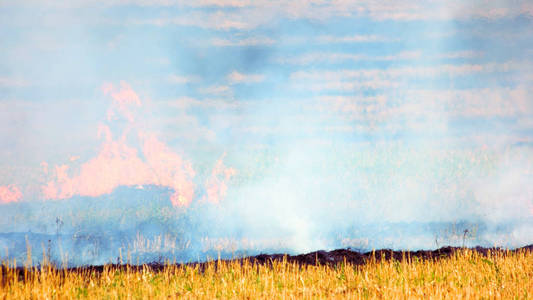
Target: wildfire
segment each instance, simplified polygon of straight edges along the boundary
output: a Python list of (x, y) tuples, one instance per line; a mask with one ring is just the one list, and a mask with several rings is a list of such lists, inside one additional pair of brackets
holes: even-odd
[(17, 186), (13, 185), (8, 185), (6, 186), (0, 186), (0, 203), (6, 204), (7, 203), (13, 202), (17, 202), (21, 199), (22, 195), (21, 191), (20, 190)]
[[(114, 138), (109, 125), (99, 125), (98, 130), (98, 135), (103, 141), (98, 154), (81, 165), (77, 174), (69, 176), (70, 165), (55, 166), (55, 176), (44, 185), (41, 190), (46, 199), (66, 199), (75, 195), (86, 196), (98, 196), (110, 193), (118, 186), (132, 186), (155, 185), (169, 187), (175, 190), (170, 199), (174, 206), (188, 206), (194, 198), (195, 187), (193, 181), (195, 174), (191, 162), (182, 157), (157, 138), (153, 133), (137, 130), (137, 138), (142, 146), (138, 149), (128, 144), (126, 138), (132, 128), (139, 128), (136, 126), (129, 126), (119, 138)], [(120, 88), (116, 88), (111, 84), (105, 84), (102, 89), (104, 94), (111, 97), (112, 103), (107, 113), (109, 123), (121, 117), (131, 125), (135, 122), (135, 114), (131, 108), (142, 105), (140, 99), (127, 83), (121, 81)], [(223, 165), (223, 157), (217, 161), (209, 179), (205, 182), (209, 202), (217, 203), (226, 195), (227, 187), (226, 182), (237, 172), (232, 168), (228, 168)], [(48, 163), (42, 162), (43, 168), (48, 172)]]
[(236, 174), (236, 170), (232, 168), (226, 168), (223, 163), (223, 160), (225, 156), (225, 152), (224, 154), (217, 162), (215, 166), (212, 171), (211, 176), (207, 179), (205, 184), (207, 193), (207, 200), (212, 203), (219, 203), (220, 199), (226, 196), (227, 191), (227, 187), (226, 183), (230, 178)]

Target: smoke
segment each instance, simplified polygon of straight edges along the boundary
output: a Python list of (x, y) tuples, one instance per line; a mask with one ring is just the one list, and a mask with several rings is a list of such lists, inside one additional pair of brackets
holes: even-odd
[[(65, 164), (52, 166), (42, 161), (43, 175), (51, 178), (42, 187), (43, 203), (21, 202), (16, 206), (6, 206), (6, 217), (0, 225), (4, 229), (11, 223), (13, 234), (0, 234), (0, 241), (12, 258), (23, 254), (28, 244), (19, 242), (29, 235), (30, 246), (46, 252), (57, 262), (66, 261), (71, 265), (106, 263), (128, 253), (130, 262), (146, 262), (164, 258), (186, 261), (201, 259), (221, 253), (225, 256), (284, 251), (293, 253), (347, 247), (365, 250), (384, 247), (400, 249), (432, 248), (447, 244), (515, 247), (530, 243), (533, 206), (530, 184), (533, 166), (530, 147), (498, 145), (478, 147), (480, 141), (458, 143), (456, 138), (440, 141), (384, 138), (394, 123), (381, 116), (400, 112), (412, 117), (416, 107), (424, 107), (424, 111), (439, 110), (442, 106), (429, 106), (412, 97), (407, 109), (387, 111), (390, 98), (358, 103), (360, 109), (369, 111), (362, 123), (373, 126), (361, 129), (374, 135), (374, 141), (346, 140), (345, 132), (337, 133), (335, 129), (353, 128), (352, 110), (320, 98), (309, 102), (308, 111), (286, 102), (256, 104), (245, 111), (255, 125), (262, 118), (276, 118), (275, 139), (270, 146), (240, 144), (211, 160), (203, 158), (201, 163), (177, 153), (144, 126), (143, 115), (134, 110), (143, 106), (141, 99), (128, 84), (122, 82), (118, 91), (109, 83), (103, 91), (112, 100), (105, 124), (100, 124), (96, 130), (101, 142), (97, 155), (88, 159), (65, 157)], [(413, 138), (418, 134), (420, 121), (426, 131), (451, 134), (442, 116), (430, 120), (414, 115)], [(2, 203), (19, 201), (22, 193), (14, 186), (0, 187)], [(24, 222), (17, 221), (21, 211), (28, 215)], [(334, 128), (323, 126), (336, 121)]]
[[(27, 26), (28, 17), (23, 9), (12, 19), (28, 28), (45, 28), (6, 44), (11, 47), (2, 63), (21, 74), (0, 81), (0, 85), (16, 100), (2, 100), (0, 114), (0, 176), (0, 257), (22, 261), (30, 244), (37, 264), (43, 252), (55, 262), (76, 265), (126, 261), (138, 263), (167, 259), (181, 261), (264, 252), (298, 252), (349, 247), (364, 250), (375, 248), (416, 249), (450, 245), (519, 247), (533, 242), (533, 167), (531, 50), (531, 5), (523, 4), (514, 8), (499, 0), (487, 9), (471, 4), (391, 2), (387, 5), (351, 1), (313, 4), (262, 3), (231, 7), (181, 7), (183, 15), (159, 16), (160, 8), (134, 9), (125, 14), (118, 3), (109, 11), (61, 7), (60, 15), (79, 26), (66, 33), (51, 7), (45, 10), (49, 26)], [(95, 11), (114, 20), (94, 26)], [(27, 84), (12, 84), (30, 73)], [(42, 103), (17, 99), (42, 98)], [(17, 44), (29, 39), (33, 45)], [(78, 102), (71, 97), (88, 98)]]

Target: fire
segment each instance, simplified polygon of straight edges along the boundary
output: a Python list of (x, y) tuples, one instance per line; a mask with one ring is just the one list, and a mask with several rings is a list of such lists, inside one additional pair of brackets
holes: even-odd
[(187, 205), (192, 201), (194, 194), (194, 185), (191, 180), (196, 175), (190, 162), (182, 159), (179, 155), (173, 152), (163, 143), (158, 140), (152, 135), (140, 135), (144, 141), (143, 148), (143, 153), (148, 165), (154, 173), (155, 177), (151, 177), (155, 180), (152, 184), (172, 187), (176, 191), (171, 197), (172, 205), (179, 206)]
[(20, 190), (17, 186), (11, 184), (11, 185), (4, 186), (0, 186), (0, 203), (4, 204), (12, 202), (17, 202), (22, 198), (22, 194)]
[(69, 165), (55, 166), (55, 179), (48, 182), (42, 191), (46, 199), (65, 199), (77, 195), (94, 197), (110, 193), (119, 186), (155, 185), (171, 187), (176, 192), (170, 197), (173, 205), (186, 205), (190, 203), (194, 195), (194, 185), (192, 180), (195, 175), (190, 163), (171, 151), (167, 146), (152, 135), (139, 135), (143, 143), (142, 152), (144, 160), (140, 157), (137, 149), (126, 144), (125, 139), (113, 140), (109, 128), (100, 126), (100, 131), (105, 133), (105, 140), (97, 156), (82, 164), (78, 175), (68, 176)]
[[(45, 199), (66, 199), (76, 195), (94, 197), (110, 193), (119, 186), (133, 186), (154, 185), (172, 188), (175, 192), (169, 197), (174, 206), (187, 206), (192, 202), (195, 192), (195, 187), (193, 180), (195, 173), (191, 163), (175, 152), (157, 138), (155, 134), (138, 130), (137, 138), (141, 145), (140, 150), (127, 144), (126, 136), (131, 131), (125, 130), (119, 138), (114, 138), (110, 127), (102, 124), (98, 128), (98, 137), (103, 140), (98, 155), (81, 164), (78, 174), (72, 174), (69, 164), (55, 166), (53, 178), (40, 188)], [(108, 113), (108, 121), (121, 116), (131, 123), (135, 120), (134, 115), (130, 107), (141, 105), (140, 99), (127, 83), (121, 81), (121, 87), (117, 91), (112, 84), (106, 84), (102, 89), (105, 95), (110, 95), (113, 101)], [(216, 164), (209, 179), (205, 182), (209, 202), (218, 203), (226, 194), (227, 188), (226, 183), (235, 173), (234, 169), (225, 167), (223, 163), (223, 156)], [(44, 161), (41, 165), (48, 171), (48, 166)]]
[(207, 200), (212, 203), (219, 203), (220, 199), (226, 196), (227, 191), (227, 187), (226, 183), (230, 178), (236, 174), (236, 170), (232, 168), (228, 168), (224, 166), (223, 161), (225, 154), (217, 161), (215, 166), (212, 171), (211, 175), (206, 181)]
[(102, 90), (105, 95), (110, 95), (112, 99), (112, 104), (107, 112), (107, 116), (108, 122), (117, 118), (116, 111), (130, 122), (134, 122), (134, 116), (131, 110), (131, 106), (141, 106), (141, 102), (139, 97), (127, 83), (121, 80), (120, 84), (121, 86), (119, 90), (116, 90), (112, 84), (108, 83), (102, 86)]

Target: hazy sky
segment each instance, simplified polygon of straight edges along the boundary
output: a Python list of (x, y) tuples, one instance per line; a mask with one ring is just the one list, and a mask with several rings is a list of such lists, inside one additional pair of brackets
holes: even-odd
[[(116, 187), (155, 185), (169, 188), (171, 204), (180, 208), (196, 201), (231, 203), (240, 211), (280, 210), (311, 206), (327, 210), (331, 203), (342, 203), (343, 211), (366, 209), (368, 218), (381, 217), (391, 220), (439, 220), (472, 215), (493, 220), (531, 217), (533, 209), (533, 4), (529, 1), (289, 1), (203, 0), (29, 1), (0, 1), (0, 203), (7, 206), (17, 202), (64, 201), (77, 196), (97, 197), (110, 194)], [(285, 227), (309, 226), (321, 214), (304, 208), (302, 220), (291, 220)], [(343, 214), (338, 214), (335, 222), (342, 222)]]

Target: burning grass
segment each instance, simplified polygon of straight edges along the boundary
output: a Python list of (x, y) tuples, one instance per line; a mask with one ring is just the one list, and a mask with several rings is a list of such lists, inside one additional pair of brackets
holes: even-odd
[(358, 298), (486, 298), (527, 299), (533, 297), (533, 252), (526, 249), (511, 251), (496, 250), (478, 251), (466, 249), (456, 249), (448, 254), (435, 257), (406, 253), (399, 257), (395, 255), (368, 255), (360, 264), (352, 262), (345, 258), (335, 263), (321, 264), (319, 258), (312, 264), (285, 257), (274, 256), (262, 261), (256, 258), (226, 261), (213, 261), (201, 264), (153, 266), (147, 265), (136, 267), (128, 265), (78, 268), (74, 269), (57, 269), (49, 265), (31, 268), (14, 268), (5, 261), (0, 271), (0, 299), (16, 299), (85, 298), (97, 299), (104, 298), (266, 298), (317, 298), (335, 297)]

